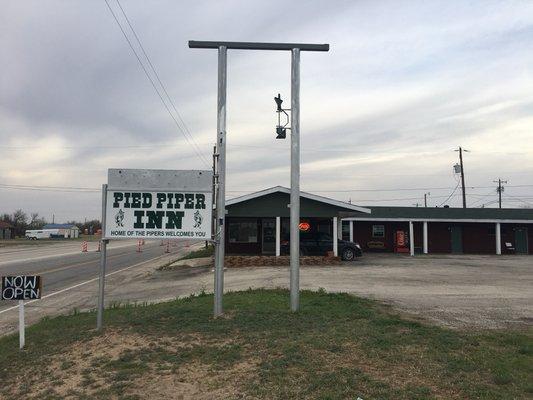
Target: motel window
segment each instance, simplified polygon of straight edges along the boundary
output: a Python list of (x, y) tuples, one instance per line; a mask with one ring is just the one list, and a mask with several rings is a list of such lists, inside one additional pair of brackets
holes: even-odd
[(372, 237), (377, 238), (383, 238), (385, 235), (385, 230), (384, 225), (373, 225), (372, 228)]
[(247, 221), (229, 222), (229, 243), (258, 243), (258, 225), (256, 220), (251, 221)]
[(351, 221), (343, 221), (341, 222), (342, 226), (342, 237), (341, 239), (345, 240), (349, 240), (350, 227)]

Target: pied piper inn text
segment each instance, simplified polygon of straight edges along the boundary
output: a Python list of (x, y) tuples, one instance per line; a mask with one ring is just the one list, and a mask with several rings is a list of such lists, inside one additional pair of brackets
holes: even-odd
[(141, 191), (131, 192), (109, 190), (107, 197), (106, 226), (105, 234), (106, 238), (133, 238), (137, 237), (148, 238), (192, 238), (205, 239), (211, 237), (211, 193), (185, 192), (149, 192)]

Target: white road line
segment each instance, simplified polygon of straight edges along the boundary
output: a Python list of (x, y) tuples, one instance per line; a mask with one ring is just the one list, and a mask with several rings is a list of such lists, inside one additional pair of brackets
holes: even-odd
[[(83, 254), (80, 249), (75, 251), (71, 251), (66, 253), (61, 253), (57, 254), (57, 253), (45, 255), (37, 256), (30, 256), (29, 258), (9, 260), (0, 262), (0, 266), (4, 265), (22, 263), (22, 262), (35, 261), (53, 258), (60, 258), (66, 256), (79, 254)], [(135, 244), (128, 243), (128, 244), (119, 245), (108, 247), (108, 251), (115, 249), (118, 249), (131, 246), (135, 246)], [(95, 249), (85, 253), (88, 254), (92, 254), (96, 253)], [(38, 251), (37, 249), (33, 250), (31, 251)]]
[[(87, 284), (98, 280), (100, 278), (98, 277), (91, 279), (78, 284), (72, 286), (41, 297), (41, 299), (32, 300), (24, 303), (26, 305), (30, 304), (37, 301), (42, 300), (73, 289)], [(165, 254), (155, 258), (138, 263), (124, 268), (110, 273), (106, 274), (106, 277), (113, 275), (146, 263), (154, 261), (166, 256)], [(0, 314), (16, 309), (20, 306), (17, 305), (4, 310), (0, 311)]]

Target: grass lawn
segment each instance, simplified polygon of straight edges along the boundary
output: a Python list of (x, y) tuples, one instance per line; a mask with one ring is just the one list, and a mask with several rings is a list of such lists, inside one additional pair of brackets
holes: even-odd
[(213, 295), (203, 295), (155, 305), (111, 309), (106, 311), (106, 329), (101, 335), (94, 331), (95, 313), (85, 313), (45, 320), (27, 330), (27, 350), (18, 352), (18, 336), (0, 337), (0, 398), (35, 398), (138, 399), (182, 398), (187, 399), (235, 398), (282, 399), (460, 399), (524, 399), (533, 397), (533, 332), (456, 332), (403, 318), (382, 304), (348, 295), (304, 291), (301, 296), (301, 312), (293, 314), (288, 311), (289, 296), (286, 290), (252, 290), (224, 295), (226, 317), (214, 321), (211, 316)]

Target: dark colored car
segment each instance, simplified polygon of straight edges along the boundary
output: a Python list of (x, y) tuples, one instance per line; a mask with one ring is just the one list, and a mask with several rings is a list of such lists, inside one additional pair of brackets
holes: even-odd
[[(321, 232), (300, 232), (300, 255), (312, 255), (325, 256), (328, 251), (332, 251), (333, 247), (333, 237), (327, 233)], [(342, 260), (349, 261), (353, 260), (358, 257), (362, 256), (362, 251), (360, 245), (356, 243), (342, 240), (338, 240), (338, 253)], [(281, 254), (290, 254), (290, 247), (288, 238), (281, 241)]]

